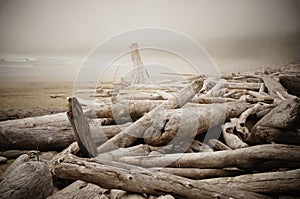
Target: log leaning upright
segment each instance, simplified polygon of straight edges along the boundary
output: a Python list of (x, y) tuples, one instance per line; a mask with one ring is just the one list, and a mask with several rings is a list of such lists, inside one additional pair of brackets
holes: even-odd
[(94, 157), (96, 154), (96, 146), (92, 138), (90, 128), (86, 118), (83, 113), (82, 109), (78, 101), (74, 96), (73, 98), (69, 98), (69, 110), (67, 113), (68, 118), (73, 128), (74, 133), (81, 152), (84, 157)]

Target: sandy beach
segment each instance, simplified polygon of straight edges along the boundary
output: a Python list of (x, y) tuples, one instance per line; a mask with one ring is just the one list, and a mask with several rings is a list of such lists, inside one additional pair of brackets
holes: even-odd
[[(25, 81), (21, 82), (9, 81), (1, 81), (0, 86), (0, 120), (13, 119), (34, 116), (50, 114), (65, 111), (67, 107), (67, 102), (66, 97), (72, 95), (73, 83), (71, 82), (35, 82)], [(49, 97), (54, 94), (54, 95), (59, 94), (63, 96), (54, 98)]]

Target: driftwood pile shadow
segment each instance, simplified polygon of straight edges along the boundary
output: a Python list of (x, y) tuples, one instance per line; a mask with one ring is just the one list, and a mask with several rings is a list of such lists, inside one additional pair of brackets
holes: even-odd
[(73, 97), (68, 99), (69, 112), (0, 122), (0, 145), (2, 160), (17, 158), (0, 177), (0, 198), (153, 198), (294, 198), (300, 196), (300, 131), (299, 66), (280, 70), (258, 71), (252, 74), (235, 74), (218, 77), (200, 76), (190, 76), (183, 81), (173, 81), (166, 84), (118, 84), (112, 90), (98, 88), (98, 96), (106, 94), (106, 98), (97, 102), (91, 102)]

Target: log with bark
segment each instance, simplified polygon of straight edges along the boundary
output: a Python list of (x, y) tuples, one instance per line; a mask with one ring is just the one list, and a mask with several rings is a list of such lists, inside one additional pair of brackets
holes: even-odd
[(222, 168), (235, 167), (243, 169), (250, 169), (255, 170), (261, 167), (265, 166), (264, 170), (265, 169), (282, 168), (296, 168), (300, 166), (300, 146), (287, 145), (275, 144), (266, 144), (239, 149), (213, 152), (198, 153), (172, 154), (151, 156), (129, 157), (124, 157), (119, 159), (119, 161), (124, 163), (129, 164), (146, 167), (160, 167), (167, 166), (171, 167), (192, 168), (219, 169)]
[(45, 198), (51, 195), (53, 190), (52, 176), (48, 167), (46, 163), (43, 162), (32, 161), (26, 162), (17, 167), (4, 178), (0, 183), (0, 198), (13, 198), (17, 199), (18, 198), (22, 199), (25, 198)]
[(61, 178), (81, 180), (95, 184), (108, 189), (112, 189), (116, 188), (131, 192), (144, 193), (153, 195), (170, 194), (178, 198), (247, 198), (271, 198), (264, 195), (246, 191), (242, 191), (238, 189), (226, 189), (222, 186), (214, 185), (212, 186), (208, 183), (203, 183), (199, 181), (192, 180), (174, 175), (151, 170), (146, 169), (139, 167), (113, 162), (101, 161), (93, 159), (87, 159), (79, 158), (73, 155), (69, 154), (59, 163), (54, 164), (52, 167), (52, 171), (54, 175)]

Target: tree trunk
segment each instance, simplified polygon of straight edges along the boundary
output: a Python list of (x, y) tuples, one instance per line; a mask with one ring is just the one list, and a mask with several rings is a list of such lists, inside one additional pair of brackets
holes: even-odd
[(284, 88), (285, 87), (288, 91), (288, 92), (299, 97), (300, 97), (300, 86), (299, 88), (300, 83), (299, 76), (281, 76), (280, 78), (280, 82)]
[(0, 148), (3, 149), (36, 150), (40, 150), (44, 151), (51, 150), (60, 150), (66, 147), (75, 140), (74, 135), (69, 124), (65, 113), (60, 113), (58, 114), (35, 117), (21, 119), (1, 122), (0, 125)]
[[(187, 168), (149, 168), (152, 170), (168, 173), (183, 177), (196, 180), (212, 178), (225, 177), (236, 176), (245, 173), (237, 169), (233, 170), (233, 169), (207, 169)], [(248, 192), (250, 190), (249, 188)]]
[(119, 159), (119, 158), (127, 156), (137, 156), (148, 155), (154, 149), (151, 149), (151, 146), (141, 144), (136, 146), (125, 148), (121, 148), (111, 151), (105, 153), (101, 153), (96, 156), (95, 158), (101, 160), (118, 161)]
[(254, 132), (252, 132), (251, 142), (253, 143), (253, 142), (257, 144), (269, 143), (286, 144), (296, 145), (300, 145), (300, 131), (294, 130), (288, 130), (279, 128), (267, 127), (261, 126), (257, 126)]
[(249, 107), (249, 103), (242, 103), (231, 102), (223, 104), (210, 104), (195, 105), (190, 107), (174, 110), (168, 110), (160, 113), (155, 116), (156, 118), (150, 127), (146, 131), (144, 135), (146, 143), (153, 146), (160, 146), (165, 145), (169, 143), (174, 143), (179, 142), (184, 140), (190, 143), (190, 139), (192, 139), (198, 134), (204, 133), (210, 128), (217, 125), (224, 123), (227, 119), (238, 116), (245, 110)]
[(293, 96), (287, 93), (282, 85), (277, 81), (272, 78), (267, 76), (263, 76), (262, 80), (263, 78), (264, 83), (268, 90), (268, 93), (272, 96), (276, 98), (281, 98), (282, 95), (285, 98), (291, 99), (295, 99), (296, 97), (297, 96)]
[(212, 148), (217, 151), (224, 150), (230, 150), (232, 149), (220, 141), (215, 139), (211, 139), (208, 141), (208, 145)]
[(0, 156), (6, 157), (8, 159), (13, 159), (17, 158), (21, 155), (26, 154), (31, 151), (29, 150), (9, 150), (7, 151), (2, 151), (0, 152)]
[(142, 137), (145, 131), (151, 124), (154, 117), (161, 111), (168, 109), (177, 108), (185, 104), (193, 98), (195, 94), (199, 91), (202, 85), (200, 80), (197, 80), (183, 89), (174, 97), (169, 99), (160, 105), (156, 107), (142, 117), (120, 133), (109, 140), (100, 146), (97, 150), (100, 154), (101, 153), (109, 151), (122, 147), (127, 147), (132, 145), (137, 139)]
[[(209, 169), (213, 168), (215, 169), (222, 168), (235, 167), (245, 169), (255, 169), (262, 165), (266, 165), (266, 169), (278, 168), (285, 167), (296, 167), (300, 165), (300, 146), (272, 144), (266, 145), (261, 145), (244, 148), (241, 149), (201, 153), (172, 154), (152, 156), (128, 157), (124, 157), (119, 159), (119, 161), (124, 163), (146, 167), (160, 167), (167, 166), (171, 167), (194, 168), (204, 168)], [(269, 162), (273, 164), (268, 165)]]
[(30, 161), (20, 165), (7, 175), (0, 183), (0, 198), (12, 198), (16, 199), (18, 198), (22, 199), (27, 198), (45, 198), (51, 195), (53, 190), (52, 176), (46, 163), (34, 161)]
[(12, 171), (22, 164), (29, 161), (30, 157), (26, 154), (24, 154), (20, 156), (5, 170), (5, 171), (0, 177), (0, 181), (1, 181), (7, 177)]
[(270, 198), (263, 195), (245, 191), (241, 191), (237, 189), (223, 189), (225, 188), (217, 185), (212, 186), (208, 183), (204, 183), (184, 178), (170, 174), (160, 172), (146, 169), (129, 165), (112, 162), (99, 161), (94, 159), (85, 159), (79, 158), (70, 154), (60, 163), (56, 164), (52, 170), (55, 176), (62, 178), (73, 179), (78, 179), (95, 184), (108, 189), (121, 189), (127, 191), (155, 195), (170, 194), (179, 198), (230, 198), (228, 197), (237, 198)]
[(100, 187), (94, 184), (89, 183), (79, 180), (76, 181), (70, 185), (59, 191), (47, 198), (48, 199), (59, 199), (84, 198), (88, 198), (86, 199), (93, 198), (99, 198), (103, 193), (107, 191), (107, 190)]
[(85, 112), (85, 115), (89, 118), (95, 118), (95, 116), (98, 118), (111, 118), (115, 119), (117, 123), (119, 118), (127, 117), (127, 121), (132, 121), (131, 117), (136, 118), (141, 117), (148, 112), (154, 107), (159, 105), (165, 101), (159, 100), (124, 100), (122, 101), (117, 101), (116, 103), (112, 104), (107, 104), (99, 106), (97, 106)]
[(213, 179), (201, 180), (202, 182), (213, 183), (211, 184), (221, 185), (225, 186), (229, 188), (238, 189), (249, 191), (250, 190), (254, 192), (266, 194), (273, 194), (277, 193), (284, 194), (293, 194), (300, 193), (299, 186), (300, 188), (300, 169), (295, 170), (278, 172), (272, 172), (252, 174), (245, 175), (234, 177), (215, 178)]
[(252, 129), (245, 141), (247, 142), (254, 143), (260, 143), (263, 141), (262, 139), (264, 135), (260, 135), (260, 133), (264, 133), (264, 131), (260, 130), (266, 127), (285, 129), (290, 129), (295, 131), (300, 125), (300, 98), (295, 98), (297, 99), (289, 99), (284, 101), (274, 108), (260, 120), (258, 121)]
[[(2, 150), (8, 150), (12, 149), (16, 150), (38, 150), (42, 151), (57, 150), (62, 150), (68, 146), (75, 141), (75, 137), (71, 126), (68, 121), (66, 113), (61, 113), (57, 114), (49, 115), (13, 120), (0, 122), (0, 149), (4, 152), (1, 152), (2, 156), (16, 157), (20, 154), (27, 153), (28, 151), (23, 152), (21, 151), (15, 151), (5, 152)], [(101, 144), (110, 138), (122, 131), (129, 124), (121, 125), (105, 126), (101, 126), (102, 120), (90, 120), (89, 123), (91, 130), (93, 139), (96, 144)]]

